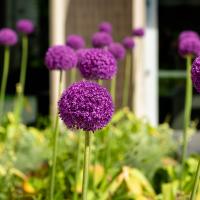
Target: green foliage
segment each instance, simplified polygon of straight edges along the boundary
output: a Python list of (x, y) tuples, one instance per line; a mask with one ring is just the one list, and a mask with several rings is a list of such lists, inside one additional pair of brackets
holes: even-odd
[[(172, 131), (166, 123), (156, 128), (150, 125), (146, 119), (138, 119), (127, 108), (116, 113), (113, 118), (111, 123), (106, 128), (93, 134), (91, 150), (91, 159), (88, 200), (92, 200), (96, 199), (103, 200), (107, 200), (111, 199), (116, 200), (138, 200), (163, 199), (170, 200), (180, 195), (178, 189), (179, 165), (171, 156), (175, 154), (177, 146), (172, 137)], [(41, 200), (46, 198), (49, 188), (49, 178), (51, 163), (52, 141), (52, 127), (49, 126), (45, 127), (40, 123), (40, 128), (28, 127), (22, 124), (16, 124), (12, 114), (9, 114), (5, 125), (0, 128), (0, 199), (4, 200), (13, 199), (28, 199)], [(62, 124), (60, 130), (56, 176), (55, 200), (72, 200), (74, 192), (78, 193), (78, 200), (81, 196), (84, 137), (83, 131), (69, 131)], [(187, 162), (187, 167), (184, 176), (184, 191), (183, 195), (188, 195), (191, 189), (192, 178), (195, 172), (196, 166), (196, 158), (190, 158)], [(80, 169), (78, 169), (78, 179), (76, 183), (77, 152), (79, 144), (81, 153), (80, 162)]]

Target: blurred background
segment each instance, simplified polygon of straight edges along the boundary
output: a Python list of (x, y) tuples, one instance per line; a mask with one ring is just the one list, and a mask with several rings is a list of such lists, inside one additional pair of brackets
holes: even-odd
[[(200, 2), (197, 0), (164, 0), (160, 1), (156, 0), (122, 0), (84, 0), (72, 0), (67, 2), (67, 6), (59, 12), (64, 12), (65, 20), (65, 36), (73, 33), (82, 35), (86, 39), (88, 48), (91, 44), (90, 37), (97, 29), (97, 25), (102, 21), (108, 21), (112, 23), (114, 29), (113, 34), (116, 41), (121, 41), (126, 35), (130, 35), (132, 28), (140, 25), (145, 27), (146, 33), (142, 44), (137, 44), (142, 47), (143, 54), (142, 58), (143, 62), (143, 66), (142, 77), (144, 81), (143, 85), (135, 83), (133, 79), (130, 89), (134, 95), (135, 87), (143, 91), (143, 106), (140, 102), (140, 107), (144, 107), (143, 115), (147, 116), (154, 125), (165, 121), (169, 122), (172, 127), (178, 129), (182, 127), (185, 89), (185, 64), (183, 59), (181, 59), (177, 52), (177, 38), (179, 33), (183, 30), (189, 29), (200, 32), (199, 16)], [(25, 118), (28, 123), (35, 123), (36, 115), (43, 116), (48, 115), (49, 111), (49, 75), (48, 71), (44, 65), (44, 55), (47, 49), (52, 42), (52, 35), (51, 31), (53, 12), (52, 1), (44, 0), (1, 0), (0, 15), (0, 28), (6, 26), (14, 28), (17, 20), (23, 18), (28, 18), (34, 21), (36, 25), (36, 32), (30, 38), (30, 50), (26, 90), (25, 92), (29, 99), (27, 108), (32, 109), (31, 115), (25, 112)], [(9, 77), (8, 93), (10, 95), (7, 100), (8, 107), (15, 93), (15, 85), (18, 81), (20, 64), (20, 47), (19, 43), (17, 47), (12, 49), (11, 70)], [(200, 110), (200, 97), (193, 91), (192, 121), (198, 117)], [(117, 86), (119, 93), (117, 97), (117, 107), (120, 107), (121, 101), (121, 84), (124, 72), (123, 61), (120, 65)], [(3, 50), (1, 47), (0, 52), (0, 64), (3, 60)], [(132, 94), (129, 99), (130, 108), (132, 104)], [(132, 66), (136, 68), (134, 60)], [(138, 18), (144, 19), (141, 23)], [(61, 22), (57, 20), (58, 25)]]

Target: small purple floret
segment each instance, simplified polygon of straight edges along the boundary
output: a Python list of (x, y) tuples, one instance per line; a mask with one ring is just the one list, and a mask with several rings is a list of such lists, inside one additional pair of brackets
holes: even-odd
[(34, 32), (34, 25), (32, 21), (28, 19), (22, 19), (18, 21), (16, 25), (18, 31), (28, 35)]
[(184, 39), (179, 40), (178, 48), (179, 50), (180, 55), (183, 57), (188, 56), (186, 55), (196, 56), (200, 55), (200, 42), (199, 38), (193, 37), (194, 36), (191, 36), (187, 37), (182, 38)]
[(88, 49), (84, 54), (84, 55), (80, 60), (78, 64), (78, 67), (82, 75), (85, 79), (95, 80), (102, 79), (110, 79), (115, 75), (117, 70), (117, 66), (116, 61), (112, 54), (106, 50), (101, 49), (97, 49), (91, 48), (93, 49)]
[(192, 81), (194, 86), (199, 93), (200, 93), (200, 57), (197, 57), (194, 61), (192, 65), (191, 74)]
[(81, 49), (84, 48), (85, 44), (85, 42), (82, 36), (78, 35), (70, 35), (67, 37), (66, 44), (66, 45), (70, 47), (75, 50)]
[(113, 33), (112, 32), (112, 27), (111, 23), (107, 22), (103, 22), (99, 24), (99, 31), (101, 32), (105, 32), (109, 34)]
[(143, 28), (135, 28), (137, 29), (133, 29), (132, 34), (134, 36), (136, 36), (140, 37), (144, 36), (145, 32)]
[(107, 46), (112, 43), (113, 40), (111, 35), (105, 32), (99, 32), (95, 33), (92, 37), (92, 43), (93, 47), (97, 48), (101, 48)]
[(132, 37), (127, 36), (127, 37), (124, 38), (122, 42), (122, 43), (124, 47), (124, 48), (129, 49), (130, 49), (134, 48), (135, 44), (135, 43)]
[(71, 129), (81, 129), (85, 131), (91, 131), (93, 132), (104, 127), (108, 124), (112, 117), (114, 111), (114, 107), (111, 96), (107, 90), (107, 89), (101, 86), (96, 83), (87, 81), (82, 81), (77, 83), (72, 84), (69, 88), (64, 91), (58, 103), (59, 114), (61, 119), (62, 119), (67, 127)]
[(76, 54), (73, 49), (64, 45), (57, 45), (50, 47), (46, 53), (45, 58), (45, 63), (49, 70), (67, 70), (72, 68), (76, 66), (77, 62), (77, 58)]
[(2, 28), (0, 31), (0, 45), (11, 46), (15, 45), (17, 43), (18, 39), (16, 32), (9, 28)]
[(108, 51), (114, 56), (116, 60), (120, 60), (124, 59), (126, 51), (125, 50), (123, 46), (124, 45), (122, 45), (119, 43), (113, 43), (108, 46)]

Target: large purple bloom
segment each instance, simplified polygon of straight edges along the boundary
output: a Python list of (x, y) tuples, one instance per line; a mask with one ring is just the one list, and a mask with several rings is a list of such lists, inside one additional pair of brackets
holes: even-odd
[(126, 51), (125, 50), (123, 46), (119, 43), (113, 43), (109, 45), (108, 49), (110, 53), (114, 56), (116, 60), (120, 60), (124, 59)]
[(105, 32), (96, 32), (92, 37), (92, 43), (93, 47), (97, 48), (101, 48), (107, 46), (112, 43), (113, 40), (111, 35)]
[(76, 54), (73, 49), (64, 45), (58, 45), (50, 47), (46, 53), (45, 58), (45, 63), (48, 68), (48, 69), (53, 70), (65, 70), (70, 69), (76, 66), (77, 62), (77, 58)]
[(192, 81), (194, 86), (199, 93), (200, 93), (200, 56), (198, 57), (194, 60), (194, 61), (192, 65), (191, 74)]
[(132, 49), (135, 45), (135, 42), (134, 42), (132, 37), (127, 36), (127, 37), (124, 38), (122, 42), (122, 43), (124, 47), (124, 48), (128, 49)]
[(82, 48), (84, 49), (80, 49), (76, 51), (76, 55), (77, 55), (78, 62), (83, 58), (88, 49), (86, 48)]
[(84, 48), (85, 44), (85, 42), (82, 36), (78, 35), (69, 35), (68, 38), (67, 36), (66, 45), (74, 49), (74, 50), (78, 50), (79, 49)]
[(34, 25), (32, 21), (28, 19), (21, 19), (17, 22), (16, 26), (18, 31), (28, 35), (29, 34), (31, 34), (34, 30)]
[(180, 41), (186, 38), (191, 37), (199, 39), (199, 36), (197, 32), (189, 30), (185, 31), (182, 31), (179, 35), (178, 41), (179, 40)]
[(200, 55), (200, 42), (199, 38), (194, 37), (192, 36), (188, 36), (190, 37), (186, 37), (180, 40), (179, 39), (179, 43), (178, 46), (180, 55), (183, 57), (188, 56), (186, 55), (196, 56)]
[(105, 32), (111, 34), (112, 32), (112, 27), (111, 23), (107, 22), (103, 22), (99, 24), (99, 31), (101, 32)]
[(18, 38), (16, 32), (9, 28), (2, 28), (0, 31), (0, 45), (12, 46), (16, 44), (18, 40)]
[(64, 91), (58, 103), (60, 117), (64, 122), (68, 128), (75, 129), (82, 129), (85, 131), (94, 131), (102, 128), (108, 124), (112, 117), (114, 110), (113, 101), (112, 103), (112, 98), (107, 89), (101, 86), (96, 83), (87, 81), (82, 81), (77, 83), (72, 84), (69, 88)]
[(137, 29), (133, 29), (132, 34), (133, 36), (137, 36), (140, 37), (144, 36), (144, 32), (145, 33), (143, 28), (135, 28)]
[(97, 49), (93, 48), (87, 50), (79, 61), (78, 66), (79, 69), (84, 78), (93, 80), (104, 79), (110, 79), (115, 75), (117, 70), (117, 66), (115, 58), (112, 55), (112, 54), (107, 51), (102, 49)]

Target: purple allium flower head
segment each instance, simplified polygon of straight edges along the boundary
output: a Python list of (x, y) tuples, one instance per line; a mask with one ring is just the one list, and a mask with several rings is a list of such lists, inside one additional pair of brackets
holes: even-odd
[(73, 84), (67, 89), (63, 93), (58, 103), (59, 113), (60, 117), (64, 122), (68, 128), (75, 129), (82, 129), (85, 131), (93, 131), (101, 129), (107, 125), (111, 119), (114, 111), (114, 107), (111, 96), (107, 90), (107, 89), (101, 86), (96, 83), (87, 81), (82, 81)]
[(92, 43), (93, 47), (97, 48), (101, 48), (107, 46), (111, 43), (112, 43), (113, 40), (111, 35), (105, 32), (96, 32), (92, 37)]
[(102, 49), (98, 49), (92, 48), (90, 49), (89, 49), (85, 52), (83, 57), (79, 60), (78, 67), (80, 71), (84, 78), (92, 80), (105, 79), (110, 79), (115, 75), (117, 70), (117, 66), (116, 61), (112, 54), (106, 50)]
[(75, 50), (77, 50), (83, 48), (84, 48), (85, 44), (85, 42), (82, 36), (78, 35), (69, 35), (68, 38), (67, 36), (66, 45), (70, 47)]
[(196, 56), (200, 55), (200, 42), (199, 38), (197, 38), (192, 36), (190, 37), (186, 37), (181, 40), (179, 40), (178, 49), (179, 47), (179, 52), (182, 57), (184, 57), (188, 55)]
[(18, 38), (16, 32), (9, 28), (2, 28), (0, 31), (0, 45), (12, 46), (16, 44), (18, 40)]
[(196, 58), (193, 62), (191, 72), (191, 76), (193, 84), (197, 91), (200, 93), (200, 56)]
[(135, 28), (137, 29), (133, 29), (132, 34), (134, 36), (136, 36), (140, 37), (144, 36), (145, 31), (144, 30), (143, 28)]
[(49, 70), (67, 70), (72, 68), (76, 66), (77, 62), (77, 58), (76, 54), (73, 49), (64, 45), (57, 45), (50, 47), (46, 53), (45, 58), (45, 63)]
[(120, 60), (124, 59), (125, 55), (126, 52), (124, 46), (119, 43), (115, 42), (117, 43), (113, 43), (108, 46), (108, 51), (114, 56), (116, 60)]
[(78, 62), (83, 58), (88, 49), (86, 48), (82, 48), (84, 49), (80, 49), (76, 51), (76, 55), (77, 55)]
[(182, 31), (179, 35), (179, 36), (178, 40), (181, 41), (181, 40), (189, 37), (193, 37), (199, 39), (199, 36), (197, 32), (188, 30), (186, 31)]
[(111, 34), (112, 32), (112, 27), (111, 23), (107, 22), (103, 22), (99, 24), (99, 31), (101, 32), (105, 32)]
[(123, 46), (127, 49), (132, 49), (135, 45), (135, 44), (132, 37), (127, 36), (127, 37), (124, 38), (122, 42)]
[(34, 29), (35, 29), (34, 25), (32, 21), (28, 19), (21, 19), (17, 22), (16, 26), (18, 31), (28, 35), (29, 34), (33, 33)]

